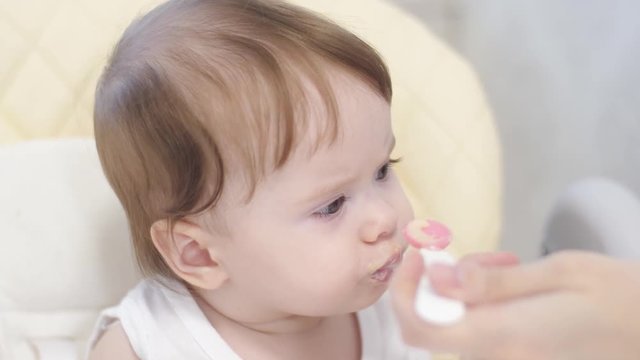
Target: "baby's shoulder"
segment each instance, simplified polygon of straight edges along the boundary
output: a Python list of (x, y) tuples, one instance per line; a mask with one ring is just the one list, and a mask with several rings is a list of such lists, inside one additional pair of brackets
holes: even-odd
[(102, 335), (97, 341), (89, 354), (88, 360), (116, 359), (127, 360), (138, 360), (138, 359), (120, 322), (114, 322)]
[(89, 359), (137, 359), (139, 353), (132, 349), (140, 349), (140, 339), (146, 339), (142, 334), (148, 334), (154, 327), (154, 313), (163, 309), (152, 308), (151, 304), (162, 303), (162, 293), (161, 286), (154, 281), (144, 279), (131, 289), (117, 305), (105, 309), (100, 313), (88, 342)]

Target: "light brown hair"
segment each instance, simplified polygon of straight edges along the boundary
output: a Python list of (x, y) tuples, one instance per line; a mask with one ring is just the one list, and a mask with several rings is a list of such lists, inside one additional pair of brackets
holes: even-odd
[(315, 13), (280, 1), (262, 0), (173, 0), (157, 7), (130, 25), (116, 46), (97, 86), (94, 114), (95, 139), (104, 171), (127, 214), (138, 264), (144, 273), (174, 276), (152, 243), (149, 231), (153, 222), (165, 218), (171, 224), (182, 218), (214, 208), (224, 188), (231, 164), (242, 167), (241, 175), (249, 186), (249, 199), (261, 177), (283, 165), (298, 143), (301, 134), (307, 127), (308, 98), (303, 81), (309, 81), (321, 96), (328, 118), (321, 141), (334, 141), (338, 133), (337, 108), (327, 73), (332, 67), (358, 77), (390, 103), (392, 92), (387, 68), (375, 50), (354, 35)]

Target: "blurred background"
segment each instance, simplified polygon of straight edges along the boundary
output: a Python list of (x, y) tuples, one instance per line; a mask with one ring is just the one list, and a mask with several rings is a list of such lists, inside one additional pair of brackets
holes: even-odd
[(640, 12), (640, 2), (632, 0), (512, 0), (390, 0), (415, 15), (471, 63), (478, 73), (495, 116), (503, 148), (505, 192), (502, 248), (516, 252), (526, 260), (539, 256), (546, 221), (557, 197), (570, 183), (588, 176), (608, 176), (640, 194), (640, 23), (637, 19)]

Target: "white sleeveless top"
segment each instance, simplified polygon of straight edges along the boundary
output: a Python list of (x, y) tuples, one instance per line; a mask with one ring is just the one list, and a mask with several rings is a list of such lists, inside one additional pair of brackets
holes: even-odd
[[(155, 280), (147, 279), (142, 281), (127, 294), (119, 305), (106, 309), (101, 313), (89, 342), (89, 349), (93, 348), (96, 342), (109, 326), (115, 322), (120, 322), (137, 356), (143, 360), (172, 360), (179, 359), (202, 360), (242, 360), (239, 356), (232, 350), (209, 322), (190, 294), (181, 283), (164, 281), (170, 288)], [(357, 313), (361, 332), (363, 360), (419, 360), (431, 359), (427, 352), (409, 347), (402, 342), (398, 326), (390, 309), (388, 297), (385, 295), (375, 304)]]

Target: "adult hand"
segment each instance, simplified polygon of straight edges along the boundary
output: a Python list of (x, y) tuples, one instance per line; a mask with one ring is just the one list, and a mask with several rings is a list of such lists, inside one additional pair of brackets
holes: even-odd
[(468, 304), (468, 312), (460, 323), (446, 327), (428, 324), (417, 316), (414, 309), (414, 300), (417, 283), (425, 270), (418, 253), (408, 253), (392, 284), (392, 298), (405, 340), (408, 344), (436, 351), (453, 352), (476, 358), (519, 360), (559, 359), (570, 360), (640, 359), (640, 263), (613, 259), (596, 254), (572, 251), (558, 253), (530, 264), (514, 265), (516, 261), (504, 254), (476, 255), (464, 258), (454, 267), (439, 265), (430, 267), (427, 272), (434, 288), (441, 294), (464, 301)]

